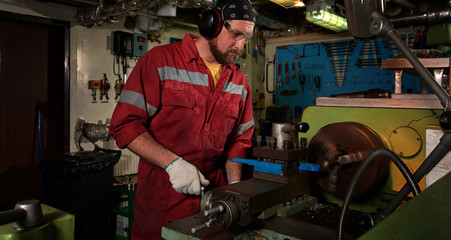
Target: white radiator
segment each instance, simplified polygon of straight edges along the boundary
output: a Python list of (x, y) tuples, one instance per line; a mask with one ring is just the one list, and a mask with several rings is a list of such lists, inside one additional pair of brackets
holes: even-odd
[(130, 174), (136, 174), (138, 170), (138, 167), (139, 157), (128, 149), (122, 149), (122, 153), (120, 159), (116, 164), (114, 168), (114, 176), (118, 176)]

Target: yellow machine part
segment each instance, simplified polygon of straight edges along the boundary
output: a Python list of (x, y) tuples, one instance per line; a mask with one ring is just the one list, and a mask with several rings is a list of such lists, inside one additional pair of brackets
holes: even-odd
[[(300, 133), (298, 138), (306, 138), (308, 145), (313, 137), (318, 133), (320, 129), (329, 124), (344, 122), (355, 122), (360, 123), (368, 127), (378, 135), (389, 149), (398, 154), (412, 172), (416, 171), (426, 157), (426, 129), (435, 128), (439, 125), (438, 118), (442, 111), (440, 110), (418, 109), (400, 109), (378, 108), (335, 107), (322, 107), (314, 106), (305, 109), (302, 116), (302, 122), (307, 122), (310, 126), (310, 130), (306, 133)], [(384, 185), (385, 193), (387, 189), (398, 191), (405, 185), (406, 181), (401, 173), (391, 161), (389, 164), (389, 173)], [(326, 193), (326, 198), (332, 202), (339, 202), (342, 200)], [(418, 183), (421, 189), (425, 189), (425, 180), (424, 178)], [(359, 210), (364, 210), (361, 205)], [(378, 206), (375, 207), (381, 207), (379, 202)], [(372, 210), (373, 205), (369, 210)]]

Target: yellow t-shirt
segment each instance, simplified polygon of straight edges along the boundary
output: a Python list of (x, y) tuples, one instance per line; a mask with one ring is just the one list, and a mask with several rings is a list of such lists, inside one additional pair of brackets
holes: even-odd
[(209, 70), (212, 76), (214, 84), (215, 87), (220, 77), (222, 65), (220, 64), (212, 64), (205, 61), (204, 62)]

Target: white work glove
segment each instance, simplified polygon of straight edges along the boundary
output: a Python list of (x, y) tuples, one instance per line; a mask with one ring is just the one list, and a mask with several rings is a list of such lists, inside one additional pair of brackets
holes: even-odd
[(171, 184), (176, 191), (180, 193), (200, 195), (201, 191), (201, 185), (208, 186), (209, 182), (195, 166), (186, 161), (183, 158), (179, 157), (165, 167), (166, 172), (169, 174)]

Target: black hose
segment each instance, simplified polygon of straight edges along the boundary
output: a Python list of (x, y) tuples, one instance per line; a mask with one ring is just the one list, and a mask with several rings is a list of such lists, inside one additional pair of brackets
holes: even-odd
[(409, 185), (412, 192), (414, 196), (417, 196), (421, 191), (411, 172), (404, 163), (399, 157), (398, 155), (387, 149), (376, 149), (360, 164), (352, 180), (344, 199), (342, 208), (339, 219), (337, 238), (339, 240), (343, 240), (343, 227), (344, 217), (351, 200), (353, 193), (358, 181), (363, 173), (366, 169), (372, 162), (377, 157), (381, 155), (385, 155), (389, 157), (395, 164), (401, 172)]
[[(427, 157), (423, 163), (419, 167), (414, 174), (414, 178), (419, 182), (425, 175), (431, 171), (434, 166), (442, 159), (449, 150), (451, 145), (451, 134), (445, 132), (445, 134), (440, 138), (440, 142), (437, 145)], [(382, 216), (387, 216), (393, 212), (399, 205), (408, 194), (409, 192), (409, 188), (406, 183), (395, 197), (383, 211)]]

